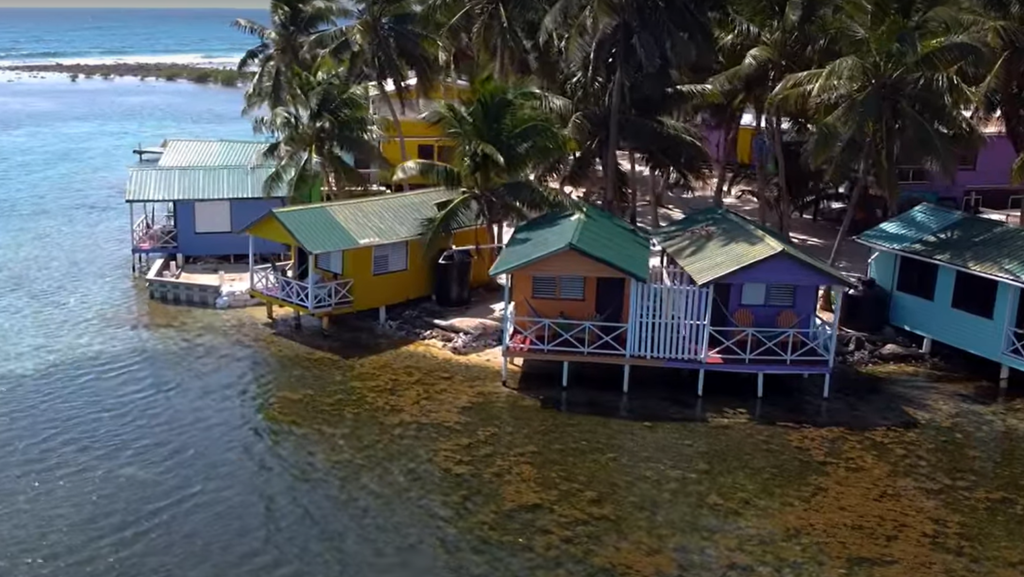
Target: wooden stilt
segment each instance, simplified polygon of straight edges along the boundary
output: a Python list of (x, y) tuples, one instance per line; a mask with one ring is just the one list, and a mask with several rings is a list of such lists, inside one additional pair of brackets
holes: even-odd
[(294, 313), (293, 322), (296, 330), (301, 329), (301, 314), (297, 309)]
[(266, 302), (266, 313), (268, 320), (273, 321), (274, 319), (274, 315), (273, 304), (268, 302), (267, 304)]
[(823, 398), (828, 400), (830, 393), (830, 382), (831, 374), (827, 372), (824, 377), (823, 394)]
[(1000, 389), (1004, 389), (1008, 388), (1008, 383), (1010, 367), (1007, 365), (1001, 365), (999, 377), (999, 385)]
[(627, 364), (623, 366), (623, 393), (628, 393), (629, 389), (630, 365)]
[(760, 399), (763, 395), (763, 380), (764, 374), (759, 371), (757, 379), (757, 397)]
[(325, 315), (325, 316), (321, 317), (321, 330), (326, 333), (329, 329), (330, 321), (330, 317)]
[(508, 376), (508, 368), (509, 360), (507, 357), (503, 357), (502, 362), (502, 385), (503, 387), (507, 386)]
[(562, 382), (562, 387), (566, 389), (568, 382), (568, 377), (569, 365), (568, 361), (563, 361)]
[(385, 326), (387, 321), (386, 310), (386, 306), (381, 306), (378, 311), (379, 315), (378, 321), (381, 326)]
[(698, 392), (697, 390), (698, 397), (702, 397), (703, 395), (705, 372), (705, 370), (700, 368), (698, 379)]
[(926, 337), (923, 342), (921, 349), (924, 354), (929, 354), (932, 352), (933, 340), (931, 337)]

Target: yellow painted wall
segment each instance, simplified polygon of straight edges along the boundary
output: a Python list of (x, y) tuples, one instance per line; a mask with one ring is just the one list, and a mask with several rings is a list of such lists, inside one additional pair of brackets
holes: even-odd
[[(418, 159), (418, 144), (433, 144), (435, 156), (432, 160), (439, 160), (437, 153), (438, 147), (442, 145), (450, 145), (451, 142), (442, 138), (442, 131), (426, 122), (418, 119), (402, 119), (401, 124), (405, 141), (406, 159), (411, 160)], [(389, 128), (386, 132), (388, 139), (381, 142), (381, 153), (391, 166), (398, 166), (402, 161), (401, 147), (395, 131)], [(434, 184), (420, 178), (411, 178), (407, 182), (412, 185), (425, 185)]]
[[(409, 241), (408, 270), (382, 275), (372, 275), (373, 247), (366, 247), (344, 251), (343, 278), (353, 279), (352, 292), (354, 303), (352, 307), (339, 312), (354, 312), (379, 308), (433, 295), (433, 268), (437, 249), (432, 250), (429, 258), (424, 258), (424, 242), (420, 240)], [(490, 235), (485, 227), (457, 231), (451, 243), (443, 243), (438, 246), (474, 246), (491, 244)], [(493, 261), (493, 251), (489, 249), (479, 249), (473, 264), (471, 283), (473, 287), (481, 286), (490, 281), (488, 272)], [(332, 273), (320, 272), (326, 276)]]
[(248, 233), (252, 236), (288, 245), (295, 245), (296, 243), (294, 239), (286, 229), (281, 225), (279, 221), (270, 214), (267, 214), (249, 229)]
[(750, 126), (741, 126), (737, 135), (737, 160), (739, 164), (752, 164), (753, 160), (753, 149), (752, 151), (754, 133), (755, 133), (754, 127)]

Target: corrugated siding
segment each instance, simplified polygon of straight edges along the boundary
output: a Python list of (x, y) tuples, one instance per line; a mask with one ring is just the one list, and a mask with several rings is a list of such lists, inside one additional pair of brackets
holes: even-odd
[(491, 271), (492, 276), (514, 271), (566, 250), (571, 249), (638, 279), (647, 280), (651, 252), (649, 240), (635, 229), (623, 221), (594, 207), (588, 207), (583, 211), (565, 214), (550, 214), (536, 218), (517, 227)]
[(157, 166), (174, 168), (191, 167), (245, 167), (269, 164), (262, 157), (270, 143), (255, 141), (171, 139), (165, 142), (163, 152)]
[[(437, 213), (437, 203), (455, 198), (458, 193), (439, 189), (431, 189), (401, 194), (390, 194), (347, 201), (286, 208), (274, 211), (274, 215), (306, 250), (315, 253), (328, 252), (415, 238), (421, 235), (424, 221)], [(461, 224), (468, 227), (479, 223), (467, 222)]]
[[(126, 202), (162, 202), (194, 200), (219, 200), (265, 198), (264, 189), (264, 182), (273, 169), (268, 167), (256, 168), (237, 168), (130, 168), (125, 197)], [(286, 195), (282, 192), (274, 192), (273, 197), (282, 197)]]
[(1013, 227), (991, 220), (973, 216), (955, 210), (933, 205), (923, 204), (860, 235), (857, 240), (873, 245), (952, 265), (1018, 283), (1024, 283), (1024, 229)]

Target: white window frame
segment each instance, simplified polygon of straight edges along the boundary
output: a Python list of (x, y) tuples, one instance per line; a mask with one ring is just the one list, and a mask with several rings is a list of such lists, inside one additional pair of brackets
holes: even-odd
[(320, 253), (315, 255), (315, 265), (317, 269), (328, 272), (340, 275), (344, 274), (344, 251), (335, 251), (328, 253)]
[(767, 284), (763, 283), (744, 283), (741, 288), (740, 302), (741, 306), (765, 306), (767, 295)]
[(231, 201), (227, 200), (216, 200), (214, 201), (197, 201), (193, 203), (194, 228), (196, 234), (221, 234), (234, 232), (231, 224), (232, 220)]
[[(373, 247), (373, 256), (371, 265), (373, 276), (377, 276), (399, 272), (408, 270), (408, 261), (409, 257), (408, 242), (402, 242), (377, 245)], [(383, 258), (387, 258), (386, 264), (382, 267), (378, 267), (378, 263), (383, 262)]]

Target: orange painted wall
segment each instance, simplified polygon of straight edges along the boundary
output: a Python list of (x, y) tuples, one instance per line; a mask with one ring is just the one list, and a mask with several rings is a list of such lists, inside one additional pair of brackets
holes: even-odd
[[(627, 278), (624, 294), (622, 323), (628, 321), (629, 309), (629, 290), (628, 276), (570, 249), (557, 254), (518, 270), (512, 273), (511, 301), (515, 303), (516, 316), (537, 317), (554, 319), (563, 314), (566, 318), (574, 320), (593, 320), (596, 313), (597, 278)], [(533, 275), (541, 276), (576, 275), (585, 276), (585, 296), (584, 300), (540, 299), (531, 298)]]

